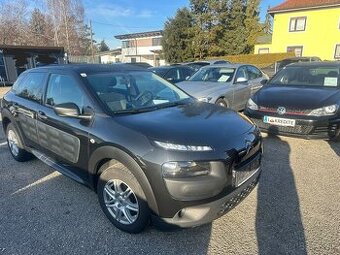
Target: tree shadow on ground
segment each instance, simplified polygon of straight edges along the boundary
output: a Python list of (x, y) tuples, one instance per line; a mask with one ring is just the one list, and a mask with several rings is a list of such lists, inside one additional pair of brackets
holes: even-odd
[[(269, 136), (264, 139), (264, 156), (263, 169), (260, 181), (258, 187), (258, 201), (256, 219), (256, 230), (259, 254), (307, 254), (305, 234), (300, 211), (299, 200), (293, 172), (291, 167), (289, 158), (291, 150), (287, 142), (276, 136)], [(270, 150), (267, 148), (275, 148)]]

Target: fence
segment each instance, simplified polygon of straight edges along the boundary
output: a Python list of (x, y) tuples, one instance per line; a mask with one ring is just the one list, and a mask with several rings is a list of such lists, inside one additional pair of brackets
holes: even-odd
[(68, 59), (70, 63), (88, 63), (99, 64), (101, 63), (100, 58), (99, 56), (94, 56), (94, 58), (91, 57), (93, 56), (69, 56)]

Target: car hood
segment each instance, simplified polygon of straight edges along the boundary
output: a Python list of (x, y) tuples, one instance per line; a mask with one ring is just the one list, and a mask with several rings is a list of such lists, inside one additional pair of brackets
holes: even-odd
[(226, 146), (232, 139), (238, 139), (243, 134), (252, 131), (254, 126), (248, 118), (231, 110), (211, 104), (199, 102), (189, 103), (189, 104), (166, 108), (153, 111), (129, 115), (123, 115), (115, 117), (115, 120), (121, 125), (132, 130), (132, 131), (141, 133), (145, 136), (152, 140), (188, 145), (208, 145), (216, 147)]
[(284, 106), (296, 109), (314, 109), (334, 104), (339, 103), (340, 99), (340, 90), (336, 88), (326, 88), (316, 87), (316, 88), (296, 86), (297, 87), (289, 86), (272, 86), (265, 86), (254, 95), (254, 100), (259, 106), (272, 107)]
[(208, 96), (211, 94), (215, 93), (215, 92), (225, 88), (229, 83), (208, 82), (193, 81), (186, 81), (175, 84), (189, 94), (197, 98)]

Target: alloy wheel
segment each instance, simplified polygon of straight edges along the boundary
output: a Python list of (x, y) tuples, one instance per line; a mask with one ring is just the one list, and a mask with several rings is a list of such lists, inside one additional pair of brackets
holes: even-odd
[(114, 179), (108, 181), (105, 185), (103, 192), (104, 200), (106, 207), (114, 219), (120, 223), (125, 225), (129, 225), (133, 223), (137, 220), (139, 213), (139, 207), (137, 198), (135, 194), (131, 188), (124, 182), (118, 179)]
[(16, 133), (12, 130), (10, 129), (8, 132), (7, 138), (9, 147), (11, 151), (14, 156), (18, 156), (19, 154), (18, 138)]

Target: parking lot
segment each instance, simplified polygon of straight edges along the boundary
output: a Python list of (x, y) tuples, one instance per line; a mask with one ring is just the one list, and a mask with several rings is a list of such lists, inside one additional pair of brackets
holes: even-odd
[(263, 172), (258, 186), (239, 206), (223, 217), (208, 225), (197, 228), (170, 232), (162, 232), (150, 227), (144, 233), (137, 235), (130, 235), (117, 230), (103, 214), (98, 203), (96, 194), (85, 187), (61, 175), (38, 160), (34, 160), (27, 163), (18, 163), (12, 159), (5, 143), (4, 135), (1, 129), (0, 141), (0, 254), (212, 254), (340, 254), (340, 184), (340, 144), (324, 141), (309, 141), (291, 138), (265, 136), (264, 140), (265, 156), (263, 164)]

